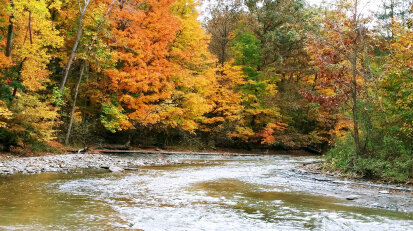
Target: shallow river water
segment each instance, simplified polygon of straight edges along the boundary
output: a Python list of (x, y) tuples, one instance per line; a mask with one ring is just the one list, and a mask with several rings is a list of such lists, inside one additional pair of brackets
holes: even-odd
[[(344, 200), (347, 194), (356, 194), (363, 198), (377, 197), (377, 201), (383, 200), (388, 204), (410, 203), (413, 198), (412, 193), (379, 195), (370, 188), (358, 188), (342, 182), (316, 180), (296, 170), (300, 163), (314, 161), (315, 157), (271, 156), (202, 156), (174, 155), (165, 157), (199, 160), (201, 164), (158, 167), (146, 167), (118, 174), (110, 173), (106, 170), (83, 170), (76, 174), (48, 173), (24, 175), (0, 176), (0, 230), (166, 230), (350, 230), (413, 230), (413, 213), (392, 208), (380, 209), (362, 202)], [(157, 158), (155, 155), (146, 158)]]

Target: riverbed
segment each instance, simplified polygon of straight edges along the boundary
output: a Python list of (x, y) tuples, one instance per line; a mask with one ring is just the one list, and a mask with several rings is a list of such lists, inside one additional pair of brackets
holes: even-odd
[[(377, 185), (362, 184), (308, 172), (299, 167), (306, 163), (316, 162), (319, 158), (310, 156), (293, 156), (283, 155), (261, 156), (182, 155), (169, 155), (164, 158), (171, 163), (182, 163), (162, 166), (138, 166), (129, 171), (118, 173), (112, 173), (104, 169), (80, 169), (74, 172), (49, 172), (37, 174), (14, 174), (0, 177), (0, 230), (243, 230), (413, 230), (413, 193), (408, 191), (393, 190)], [(127, 156), (116, 156), (121, 164), (123, 160), (139, 159), (156, 162), (158, 155), (129, 155)]]

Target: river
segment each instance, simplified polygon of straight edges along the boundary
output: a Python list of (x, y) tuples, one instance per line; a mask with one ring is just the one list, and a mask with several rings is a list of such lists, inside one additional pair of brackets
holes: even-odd
[[(156, 167), (145, 167), (121, 173), (111, 173), (106, 170), (81, 170), (77, 173), (46, 173), (30, 175), (21, 175), (0, 176), (0, 230), (227, 230), (399, 230), (404, 231), (413, 230), (413, 213), (409, 204), (413, 201), (413, 194), (409, 192), (383, 193), (382, 189), (356, 186), (351, 182), (305, 173), (297, 167), (303, 163), (315, 161), (318, 157), (281, 155), (270, 156), (170, 155), (165, 158), (199, 161), (199, 164)], [(357, 194), (357, 199), (351, 201), (344, 199), (351, 194)], [(146, 158), (158, 158), (155, 154)]]

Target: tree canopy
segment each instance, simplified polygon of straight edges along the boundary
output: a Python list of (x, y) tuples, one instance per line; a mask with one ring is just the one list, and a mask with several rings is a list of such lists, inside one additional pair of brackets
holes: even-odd
[(0, 5), (0, 139), (3, 150), (15, 149), (34, 150), (40, 146), (45, 149), (58, 146), (64, 142), (69, 145), (108, 143), (120, 143), (141, 146), (172, 146), (211, 149), (219, 147), (239, 147), (247, 149), (303, 149), (313, 152), (327, 154), (329, 168), (397, 181), (403, 181), (413, 176), (413, 114), (412, 55), (413, 35), (412, 2), (407, 0), (383, 0), (377, 12), (371, 15), (363, 13), (365, 0), (338, 0), (329, 5), (317, 7), (311, 6), (303, 0), (278, 0), (214, 1), (206, 7), (204, 22), (199, 21), (198, 0), (84, 0), (72, 1), (50, 0), (1, 0)]

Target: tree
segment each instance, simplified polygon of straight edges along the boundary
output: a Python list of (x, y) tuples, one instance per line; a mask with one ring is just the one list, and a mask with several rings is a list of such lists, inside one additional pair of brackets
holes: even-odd
[(233, 65), (233, 61), (224, 64), (224, 66), (209, 71), (210, 79), (211, 81), (209, 85), (210, 90), (207, 98), (212, 106), (213, 104), (212, 110), (205, 115), (206, 118), (202, 121), (203, 125), (201, 130), (205, 132), (217, 132), (224, 128), (225, 123), (230, 122), (235, 122), (241, 120), (242, 100), (242, 96), (239, 87), (245, 83), (245, 77), (242, 71), (242, 67), (240, 66)]
[(378, 93), (381, 100), (377, 100), (376, 102), (378, 110), (382, 113), (380, 119), (377, 119), (380, 128), (385, 128), (386, 131), (390, 133), (392, 137), (402, 140), (407, 146), (411, 145), (413, 138), (413, 88), (412, 84), (413, 76), (412, 72), (413, 54), (411, 47), (413, 44), (413, 30), (403, 28), (402, 23), (396, 21), (393, 26), (392, 30), (394, 34), (394, 39), (392, 42), (390, 47), (391, 55), (387, 56), (383, 68), (384, 73), (378, 82)]
[(282, 79), (290, 78), (292, 80), (294, 76), (298, 79), (303, 72), (305, 74), (308, 68), (309, 57), (305, 50), (306, 35), (313, 25), (311, 23), (312, 12), (305, 9), (305, 3), (301, 0), (278, 0), (280, 1), (264, 0), (260, 1), (252, 0), (246, 2), (249, 9), (255, 16), (260, 24), (255, 29), (256, 36), (261, 42), (263, 67), (265, 67), (266, 72), (281, 75)]
[(230, 52), (231, 47), (230, 42), (235, 31), (235, 27), (240, 19), (242, 2), (237, 0), (233, 1), (219, 0), (209, 7), (208, 11), (211, 17), (208, 21), (205, 27), (207, 31), (211, 36), (211, 41), (209, 46), (211, 53), (217, 56), (219, 65), (222, 65), (231, 58)]
[(23, 1), (15, 0), (8, 3), (3, 16), (7, 17), (8, 26), (6, 40), (3, 44), (5, 55), (1, 57), (1, 64), (4, 68), (0, 80), (2, 82), (0, 95), (1, 99), (7, 102), (7, 111), (13, 113), (8, 115), (7, 124), (2, 131), (7, 130), (9, 136), (17, 136), (17, 139), (25, 143), (36, 142), (47, 142), (55, 138), (55, 127), (59, 124), (58, 115), (55, 108), (50, 103), (50, 99), (48, 95), (42, 95), (41, 92), (46, 90), (50, 81), (49, 76), (50, 72), (47, 67), (56, 50), (62, 46), (63, 40), (52, 21), (51, 15), (51, 11), (55, 10), (60, 8), (61, 1)]
[(389, 39), (395, 38), (393, 33), (392, 28), (394, 28), (396, 22), (400, 19), (403, 26), (407, 26), (408, 22), (409, 14), (410, 9), (413, 3), (411, 0), (381, 0), (382, 5), (379, 10), (375, 15), (379, 22), (378, 27), (379, 33), (384, 32), (383, 36), (387, 37)]
[(171, 55), (170, 59), (174, 66), (175, 70), (170, 79), (173, 83), (174, 87), (170, 100), (165, 104), (163, 104), (163, 115), (159, 125), (167, 134), (169, 129), (179, 129), (190, 132), (194, 134), (200, 127), (200, 124), (204, 118), (204, 115), (212, 110), (211, 102), (206, 98), (210, 92), (210, 84), (214, 81), (215, 75), (208, 75), (216, 62), (208, 50), (208, 38), (199, 21), (197, 19), (198, 13), (195, 7), (199, 4), (190, 0), (175, 1), (170, 10), (178, 20), (179, 30), (177, 31), (175, 40), (171, 44)]
[(245, 142), (259, 142), (267, 144), (271, 144), (275, 143), (274, 132), (277, 130), (284, 130), (287, 124), (280, 122), (281, 115), (277, 106), (270, 103), (277, 93), (276, 86), (274, 82), (263, 77), (262, 73), (258, 70), (261, 65), (262, 55), (261, 43), (252, 32), (238, 32), (232, 43), (233, 45), (233, 51), (235, 58), (235, 64), (242, 66), (243, 71), (246, 76), (246, 82), (241, 86), (243, 111), (242, 112), (242, 119), (231, 136), (235, 138), (239, 138)]
[(61, 123), (57, 119), (59, 116), (57, 112), (57, 108), (52, 106), (47, 102), (39, 100), (39, 95), (23, 95), (13, 101), (10, 107), (10, 111), (14, 114), (10, 120), (9, 131), (10, 131), (18, 135), (20, 141), (31, 144), (36, 142), (45, 143), (56, 139), (57, 132), (56, 127)]
[[(14, 0), (8, 7), (7, 12), (10, 16), (12, 23), (12, 30), (9, 24), (9, 33), (14, 36), (7, 36), (6, 57), (12, 57), (13, 68), (6, 73), (5, 77), (12, 81), (9, 83), (14, 85), (14, 89), (12, 95), (15, 96), (18, 88), (25, 88), (30, 91), (35, 91), (44, 89), (44, 85), (48, 80), (49, 73), (46, 67), (49, 61), (52, 56), (50, 51), (58, 48), (62, 46), (63, 40), (52, 23), (49, 9), (54, 9), (59, 7), (59, 1), (45, 2), (47, 1), (22, 1)], [(9, 72), (11, 72), (17, 73), (17, 76)], [(21, 87), (18, 83), (22, 83)]]
[(110, 83), (109, 87), (116, 92), (120, 108), (124, 108), (129, 118), (134, 124), (149, 125), (158, 123), (161, 119), (162, 107), (171, 97), (174, 87), (173, 83), (170, 79), (174, 70), (172, 62), (168, 59), (170, 46), (176, 37), (176, 33), (179, 29), (177, 20), (172, 14), (169, 9), (173, 1), (165, 0), (152, 0), (144, 3), (138, 1), (122, 2), (119, 7), (113, 10), (110, 15), (112, 31), (112, 37), (110, 41), (110, 45), (114, 51), (114, 57), (117, 63), (115, 69), (108, 70), (107, 74), (110, 79)]
[(73, 60), (75, 56), (76, 52), (77, 49), (82, 36), (83, 28), (83, 23), (87, 10), (92, 2), (94, 1), (92, 0), (84, 0), (82, 5), (81, 0), (77, 0), (79, 11), (79, 16), (77, 24), (77, 31), (75, 41), (72, 47), (70, 55), (67, 62), (61, 84), (59, 89), (62, 93), (63, 92), (69, 73)]
[(358, 103), (360, 91), (363, 86), (361, 83), (367, 80), (362, 78), (367, 76), (367, 70), (363, 69), (363, 64), (366, 53), (364, 51), (366, 47), (369, 31), (367, 27), (368, 19), (364, 17), (360, 10), (361, 5), (359, 0), (354, 0), (350, 1), (341, 1), (337, 3), (337, 8), (328, 13), (323, 24), (323, 30), (321, 38), (314, 38), (312, 46), (316, 65), (321, 71), (316, 75), (315, 86), (320, 85), (329, 87), (333, 92), (325, 92), (328, 96), (318, 96), (318, 101), (328, 106), (334, 105), (335, 107), (340, 106), (339, 102), (345, 102), (347, 98), (351, 98), (352, 106), (353, 135), (355, 144), (356, 155), (360, 155), (362, 151), (359, 128), (359, 112)]
[(7, 121), (12, 118), (12, 114), (13, 115), (8, 108), (6, 103), (4, 101), (0, 101), (0, 129), (2, 128), (6, 128), (8, 124), (8, 122)]
[[(89, 60), (92, 51), (96, 51), (105, 50), (105, 48), (95, 47), (101, 45), (98, 36), (102, 28), (105, 23), (107, 17), (114, 6), (116, 0), (112, 0), (108, 6), (107, 10), (105, 12), (99, 20), (95, 30), (87, 33), (86, 37), (90, 37), (88, 45), (86, 49), (86, 53), (83, 61), (81, 65), (80, 70), (79, 77), (75, 89), (75, 94), (74, 94), (72, 107), (70, 115), (69, 123), (65, 139), (65, 144), (68, 144), (70, 136), (73, 123), (74, 116), (76, 109), (76, 104), (79, 92), (79, 88), (84, 74), (86, 69), (89, 64)], [(102, 59), (99, 54), (102, 54), (99, 52), (95, 52), (94, 58), (97, 59), (97, 66), (105, 66), (105, 60)], [(102, 55), (107, 57), (107, 53), (111, 52), (107, 51)], [(113, 131), (113, 129), (110, 130)]]

